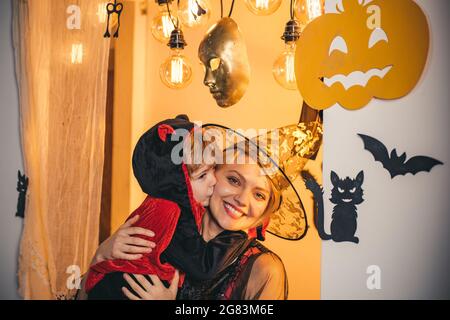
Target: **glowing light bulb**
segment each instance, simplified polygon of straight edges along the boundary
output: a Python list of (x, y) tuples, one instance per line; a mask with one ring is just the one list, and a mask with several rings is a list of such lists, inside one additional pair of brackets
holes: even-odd
[(100, 24), (101, 23), (105, 23), (107, 19), (107, 8), (106, 10), (107, 3), (106, 2), (98, 4), (98, 7), (96, 15), (98, 16)]
[(294, 7), (295, 15), (298, 20), (300, 25), (302, 31), (308, 23), (314, 19), (324, 14), (324, 0), (297, 0)]
[[(158, 14), (154, 18), (152, 24), (152, 34), (154, 38), (164, 44), (166, 44), (169, 40), (171, 33), (175, 28), (170, 17), (169, 11), (166, 4), (158, 5), (159, 10)], [(172, 9), (169, 3), (170, 11), (173, 12)], [(177, 19), (176, 18), (172, 16), (173, 19)]]
[(83, 60), (83, 45), (81, 44), (72, 44), (71, 57), (71, 63), (74, 64), (82, 64)]
[(295, 41), (285, 43), (285, 49), (279, 56), (275, 61), (272, 69), (273, 75), (278, 84), (285, 88), (289, 90), (297, 90), (297, 87), (295, 73), (295, 53), (296, 45)]
[(245, 2), (249, 10), (256, 15), (269, 15), (273, 13), (279, 8), (281, 4), (281, 0), (245, 0)]
[(174, 89), (181, 89), (187, 87), (191, 83), (192, 77), (192, 69), (190, 64), (187, 58), (182, 54), (182, 50), (178, 49), (172, 49), (173, 53), (160, 67), (160, 77), (163, 83), (168, 87)]
[(178, 10), (178, 14), (182, 24), (187, 27), (194, 27), (206, 25), (209, 20), (211, 12), (211, 6), (208, 0), (185, 0), (180, 3)]

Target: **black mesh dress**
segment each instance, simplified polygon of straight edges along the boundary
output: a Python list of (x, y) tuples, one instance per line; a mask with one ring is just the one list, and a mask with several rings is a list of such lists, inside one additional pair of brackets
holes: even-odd
[(288, 285), (286, 272), (283, 264), (280, 258), (256, 240), (250, 240), (246, 251), (238, 257), (234, 263), (228, 267), (226, 271), (213, 280), (208, 281), (196, 282), (186, 277), (185, 283), (178, 293), (177, 299), (186, 300), (283, 300), (287, 299), (288, 291)]

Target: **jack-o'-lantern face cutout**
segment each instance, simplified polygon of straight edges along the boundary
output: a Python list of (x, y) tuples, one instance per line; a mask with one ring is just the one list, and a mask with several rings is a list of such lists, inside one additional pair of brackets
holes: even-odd
[(337, 103), (348, 109), (359, 109), (368, 104), (373, 98), (388, 99), (396, 99), (405, 96), (415, 87), (424, 69), (429, 49), (429, 30), (426, 18), (419, 6), (413, 0), (342, 0), (342, 6), (337, 6), (339, 13), (333, 14), (326, 14), (314, 20), (306, 27), (297, 44), (296, 61), (296, 74), (298, 87), (306, 102), (315, 109), (322, 110), (330, 107)]

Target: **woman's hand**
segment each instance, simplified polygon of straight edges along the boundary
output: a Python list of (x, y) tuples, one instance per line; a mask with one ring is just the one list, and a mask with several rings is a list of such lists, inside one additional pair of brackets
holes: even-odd
[(93, 264), (106, 260), (117, 259), (136, 260), (142, 257), (142, 254), (151, 252), (155, 246), (155, 242), (148, 241), (135, 236), (138, 235), (142, 235), (153, 238), (154, 234), (152, 231), (139, 227), (132, 227), (132, 225), (138, 221), (139, 216), (137, 215), (126, 222), (112, 235), (101, 244), (97, 250), (92, 263)]
[(153, 283), (153, 285), (142, 275), (134, 275), (134, 276), (138, 282), (134, 281), (128, 274), (124, 274), (125, 279), (137, 295), (130, 292), (126, 287), (122, 287), (123, 294), (131, 300), (175, 300), (177, 295), (178, 286), (179, 280), (179, 273), (177, 269), (174, 276), (174, 277), (169, 288), (166, 288), (164, 285), (156, 275), (148, 275)]

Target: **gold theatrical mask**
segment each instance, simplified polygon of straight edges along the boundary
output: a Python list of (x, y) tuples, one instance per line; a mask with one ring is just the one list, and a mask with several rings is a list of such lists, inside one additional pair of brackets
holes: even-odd
[(250, 78), (250, 69), (246, 46), (242, 35), (239, 30), (238, 26), (233, 19), (227, 17), (220, 20), (210, 28), (200, 44), (198, 55), (205, 68), (204, 84), (209, 87), (211, 93), (219, 106), (225, 108), (232, 106), (238, 102), (246, 92)]

